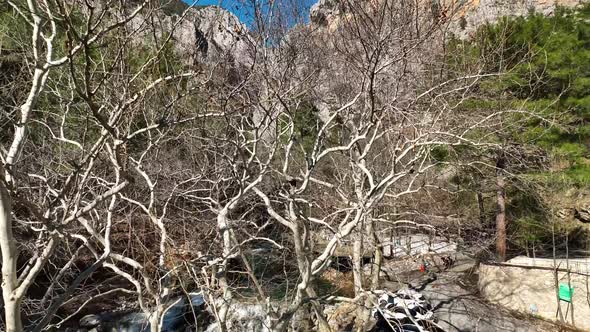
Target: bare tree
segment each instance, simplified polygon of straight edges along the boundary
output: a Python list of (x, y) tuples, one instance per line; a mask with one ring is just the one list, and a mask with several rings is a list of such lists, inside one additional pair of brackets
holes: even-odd
[[(255, 189), (270, 216), (290, 232), (301, 278), (292, 302), (278, 318), (277, 329), (285, 329), (285, 322), (305, 303), (309, 302), (315, 310), (319, 326), (324, 325), (322, 310), (314, 284), (328, 266), (339, 244), (352, 242), (353, 270), (355, 292), (360, 303), (371, 306), (370, 291), (378, 288), (383, 249), (377, 232), (384, 227), (376, 222), (374, 215), (380, 205), (389, 206), (404, 197), (441, 188), (432, 174), (446, 163), (431, 156), (434, 149), (464, 146), (492, 148), (497, 146), (489, 137), (476, 135), (477, 131), (498, 129), (493, 126), (507, 112), (503, 111), (464, 115), (460, 107), (481, 80), (497, 74), (485, 74), (481, 68), (472, 73), (455, 77), (440, 76), (438, 58), (425, 50), (433, 45), (443, 45), (436, 29), (441, 22), (420, 15), (420, 7), (385, 1), (367, 3), (351, 1), (342, 6), (338, 29), (327, 37), (318, 33), (312, 37), (323, 41), (325, 58), (317, 67), (318, 84), (314, 92), (322, 100), (314, 100), (318, 119), (306, 136), (296, 130), (302, 126), (293, 115), (304, 111), (297, 102), (301, 94), (289, 99), (281, 95), (283, 115), (278, 117), (290, 128), (289, 135), (284, 137), (284, 156), (274, 172), (292, 184), (288, 190), (273, 194), (259, 184)], [(365, 254), (363, 247), (370, 248), (374, 260), (370, 285), (366, 285), (362, 259)], [(336, 198), (325, 203), (319, 198), (322, 194)], [(324, 241), (317, 241), (320, 234), (326, 237)], [(304, 51), (296, 57), (305, 57)], [(418, 28), (415, 22), (422, 19)]]
[[(174, 299), (195, 288), (203, 292), (220, 331), (232, 331), (231, 316), (250, 285), (257, 303), (264, 308), (264, 322), (270, 330), (286, 331), (299, 314), (323, 331), (330, 331), (323, 307), (328, 301), (345, 300), (360, 304), (358, 328), (367, 323), (374, 292), (380, 288), (385, 230), (400, 227), (436, 227), (404, 219), (403, 201), (436, 191), (450, 192), (436, 176), (438, 169), (454, 165), (435, 157), (436, 150), (453, 148), (498, 149), (494, 134), (503, 128), (505, 113), (527, 114), (521, 110), (486, 110), (467, 114), (460, 108), (482, 81), (494, 75), (477, 66), (459, 74), (447, 72), (441, 61), (445, 17), (425, 15), (422, 3), (403, 1), (342, 1), (328, 26), (292, 26), (298, 19), (299, 3), (281, 7), (272, 0), (265, 8), (257, 1), (244, 1), (255, 13), (252, 31), (242, 34), (240, 25), (231, 28), (241, 42), (242, 60), (218, 50), (218, 59), (187, 64), (172, 48), (175, 30), (192, 17), (188, 9), (173, 18), (162, 17), (161, 1), (89, 3), (85, 1), (9, 1), (14, 14), (26, 24), (32, 40), (21, 51), (29, 56), (22, 63), (30, 73), (27, 96), (18, 100), (16, 117), (1, 118), (15, 128), (0, 143), (0, 238), (6, 330), (10, 331), (58, 329), (94, 300), (118, 293), (135, 302), (154, 332), (162, 329), (166, 312), (175, 304)], [(322, 294), (318, 283), (340, 250), (352, 255), (354, 298), (344, 299)], [(265, 280), (252, 251), (268, 248), (269, 258), (283, 258), (281, 269), (288, 288), (277, 298), (272, 280)], [(91, 292), (83, 283), (99, 271), (118, 281), (116, 286), (93, 285)], [(39, 300), (27, 295), (41, 275), (48, 277)], [(502, 165), (497, 164), (498, 202), (504, 198)], [(195, 21), (189, 32), (204, 38), (213, 32), (198, 31)], [(365, 255), (373, 260), (369, 270), (364, 263)], [(68, 311), (64, 317), (55, 317), (60, 310)], [(506, 226), (498, 219), (498, 231)]]
[[(188, 86), (187, 79), (197, 76), (192, 70), (180, 71), (170, 70), (166, 52), (172, 34), (159, 28), (153, 45), (144, 49), (145, 58), (137, 62), (137, 56), (128, 50), (152, 29), (151, 17), (159, 14), (159, 2), (144, 1), (130, 7), (118, 2), (109, 2), (98, 6), (76, 1), (9, 2), (13, 11), (26, 23), (31, 34), (30, 45), (25, 50), (30, 56), (29, 68), (31, 73), (29, 94), (20, 106), (9, 148), (2, 153), (2, 180), (0, 184), (2, 196), (1, 241), (5, 322), (7, 331), (22, 331), (24, 327), (21, 315), (28, 291), (41, 273), (53, 273), (46, 270), (49, 261), (58, 267), (39, 305), (44, 313), (27, 317), (31, 330), (43, 330), (53, 319), (55, 314), (77, 290), (81, 283), (99, 269), (106, 268), (125, 279), (133, 286), (142, 310), (153, 317), (152, 329), (158, 330), (160, 315), (151, 315), (150, 303), (143, 299), (144, 290), (152, 296), (159, 313), (163, 311), (161, 301), (167, 294), (166, 288), (154, 289), (154, 281), (143, 264), (116, 251), (118, 245), (111, 240), (113, 229), (119, 222), (121, 209), (130, 204), (140, 207), (158, 230), (160, 246), (157, 267), (163, 269), (167, 238), (163, 220), (166, 216), (167, 199), (159, 212), (155, 206), (154, 183), (144, 168), (145, 162), (159, 149), (158, 143), (170, 132), (168, 128), (216, 114), (195, 112), (186, 118), (175, 112), (180, 103), (207, 80), (207, 75)], [(126, 192), (139, 181), (144, 181), (148, 190), (148, 203), (143, 204), (129, 197)], [(34, 234), (35, 241), (22, 247), (16, 244), (14, 230)], [(88, 253), (95, 260), (72, 276), (77, 260)], [(19, 266), (19, 253), (26, 247), (25, 265)], [(66, 260), (59, 256), (71, 247), (77, 248)], [(169, 94), (161, 101), (145, 107), (159, 98), (161, 90)], [(38, 160), (41, 152), (50, 155), (51, 159)], [(141, 277), (135, 278), (132, 271), (138, 271)]]

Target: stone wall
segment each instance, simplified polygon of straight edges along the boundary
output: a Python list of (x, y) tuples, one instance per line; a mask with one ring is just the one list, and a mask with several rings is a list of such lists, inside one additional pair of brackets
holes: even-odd
[[(537, 265), (520, 267), (512, 266), (480, 265), (478, 286), (481, 293), (488, 301), (501, 305), (509, 309), (528, 314), (533, 314), (551, 320), (560, 320), (556, 317), (557, 307), (555, 280), (555, 272), (550, 268)], [(577, 273), (570, 273), (571, 284), (574, 288), (572, 303), (568, 306), (567, 302), (561, 301), (562, 312), (568, 323), (573, 323), (577, 328), (590, 329), (590, 309), (589, 278), (588, 273), (577, 271)], [(558, 274), (558, 283), (568, 283), (567, 271), (561, 270)]]

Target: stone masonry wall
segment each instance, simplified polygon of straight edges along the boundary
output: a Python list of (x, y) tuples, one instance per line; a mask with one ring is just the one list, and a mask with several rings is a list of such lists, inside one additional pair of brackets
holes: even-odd
[[(550, 320), (560, 320), (556, 317), (557, 306), (554, 271), (531, 268), (486, 265), (481, 264), (479, 270), (479, 277), (478, 286), (481, 293), (488, 301), (501, 305), (509, 309), (528, 314), (534, 314)], [(575, 274), (571, 273), (571, 284), (574, 288), (572, 301), (573, 305), (573, 311), (571, 304), (566, 319), (569, 324), (573, 323), (577, 328), (590, 329), (590, 308), (589, 279), (588, 275)], [(559, 283), (567, 283), (567, 272), (558, 272)], [(568, 304), (561, 300), (561, 308), (565, 317)]]

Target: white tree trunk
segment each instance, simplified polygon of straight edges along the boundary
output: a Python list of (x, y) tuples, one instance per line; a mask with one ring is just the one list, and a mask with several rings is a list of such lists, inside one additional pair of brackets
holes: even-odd
[(20, 312), (20, 299), (14, 296), (10, 296), (11, 298), (9, 301), (5, 295), (4, 297), (5, 322), (6, 328), (6, 332), (22, 332), (23, 330), (21, 317)]
[(496, 252), (499, 260), (503, 262), (506, 260), (506, 205), (505, 182), (503, 171), (504, 167), (504, 157), (499, 157), (497, 163), (496, 177), (497, 193), (497, 201), (496, 224)]
[(353, 245), (352, 261), (353, 269), (353, 278), (355, 295), (358, 296), (363, 292), (363, 269), (362, 265), (363, 255), (363, 247), (362, 243), (363, 241), (362, 230), (358, 230), (358, 237), (354, 240)]
[(20, 297), (15, 293), (18, 286), (16, 264), (18, 255), (16, 246), (12, 231), (11, 212), (12, 206), (10, 196), (0, 176), (0, 247), (2, 255), (2, 292), (4, 303), (6, 332), (18, 332), (23, 331), (20, 313)]
[(373, 291), (379, 289), (380, 285), (380, 280), (381, 268), (383, 260), (383, 248), (382, 246), (375, 228), (375, 221), (373, 218), (369, 218), (368, 227), (368, 236), (372, 241), (373, 249), (374, 247), (373, 262), (371, 272), (371, 282), (370, 289)]
[(222, 250), (223, 256), (222, 262), (218, 268), (217, 272), (219, 275), (219, 285), (223, 293), (223, 301), (219, 301), (218, 315), (220, 331), (226, 331), (226, 323), (230, 305), (231, 303), (232, 295), (227, 279), (227, 269), (228, 257), (230, 256), (232, 244), (231, 239), (231, 235), (227, 218), (229, 210), (228, 208), (224, 208), (218, 213), (217, 220), (217, 224), (218, 230), (222, 238), (223, 246)]
[(152, 314), (149, 320), (150, 320), (150, 332), (160, 332), (161, 328), (160, 324), (161, 322), (159, 311), (160, 311), (159, 308), (156, 308), (156, 309)]

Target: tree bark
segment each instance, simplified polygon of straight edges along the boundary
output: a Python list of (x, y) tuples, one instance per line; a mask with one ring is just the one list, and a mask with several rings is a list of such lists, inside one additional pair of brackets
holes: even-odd
[(373, 218), (370, 218), (368, 225), (368, 236), (371, 238), (374, 250), (373, 257), (373, 262), (371, 272), (371, 282), (370, 289), (373, 291), (379, 289), (380, 285), (380, 276), (381, 268), (383, 260), (383, 247), (379, 238), (377, 231), (375, 227), (375, 222)]
[(330, 332), (331, 329), (326, 318), (323, 313), (321, 305), (317, 299), (317, 294), (313, 286), (308, 287), (307, 291), (307, 295), (308, 295), (310, 299), (311, 307), (316, 316), (317, 324), (317, 328), (316, 326), (318, 332)]
[(219, 285), (223, 294), (223, 300), (218, 308), (219, 324), (219, 328), (221, 332), (226, 331), (226, 323), (230, 305), (233, 296), (227, 280), (227, 269), (228, 259), (231, 253), (231, 235), (227, 218), (229, 210), (228, 208), (224, 208), (218, 213), (217, 220), (217, 227), (223, 241), (223, 259), (221, 263), (218, 267)]
[(150, 318), (149, 320), (150, 322), (150, 332), (159, 332), (160, 330), (160, 325), (161, 321), (159, 313), (158, 315), (159, 308), (157, 308)]
[(6, 332), (20, 332), (24, 331), (22, 326), (22, 322), (20, 313), (20, 309), (21, 303), (20, 299), (12, 295), (9, 295), (11, 300), (7, 300), (7, 296), (4, 296), (5, 323), (6, 327)]
[[(3, 173), (0, 177), (0, 248), (2, 256), (2, 292), (4, 304), (6, 332), (18, 332), (23, 331), (22, 322), (20, 314), (20, 307), (21, 299), (16, 293), (18, 287), (17, 274), (17, 267), (16, 265), (18, 254), (12, 231), (12, 222), (11, 217), (12, 203), (7, 189), (3, 183)], [(0, 171), (4, 171), (1, 166)]]
[(353, 279), (355, 295), (358, 296), (363, 292), (363, 273), (362, 269), (363, 251), (363, 244), (362, 246), (363, 239), (363, 230), (358, 230), (357, 238), (353, 241), (352, 265), (353, 269)]
[(374, 255), (374, 261), (372, 267), (372, 273), (371, 290), (376, 290), (380, 288), (380, 275), (381, 267), (383, 263), (383, 253), (382, 248), (380, 243), (378, 241), (378, 247), (375, 248)]
[(505, 203), (506, 199), (505, 194), (505, 180), (504, 176), (505, 158), (504, 156), (499, 156), (496, 163), (496, 173), (497, 195), (496, 229), (496, 252), (498, 259), (502, 262), (506, 260), (506, 210)]
[(477, 199), (479, 211), (479, 219), (481, 224), (484, 224), (485, 222), (485, 213), (484, 204), (483, 195), (481, 192), (477, 192)]
[(313, 304), (316, 293), (313, 287), (313, 275), (311, 267), (310, 254), (308, 250), (308, 240), (309, 230), (305, 224), (295, 220), (290, 228), (292, 233), (296, 258), (301, 280), (297, 286), (295, 296), (289, 306), (274, 323), (271, 327), (271, 331), (278, 332), (287, 331), (291, 320), (296, 311), (299, 310), (304, 301), (306, 296), (311, 299), (312, 306), (311, 309), (316, 312), (316, 316), (318, 319), (318, 327), (321, 332), (326, 327), (327, 323), (323, 316), (319, 307)]

